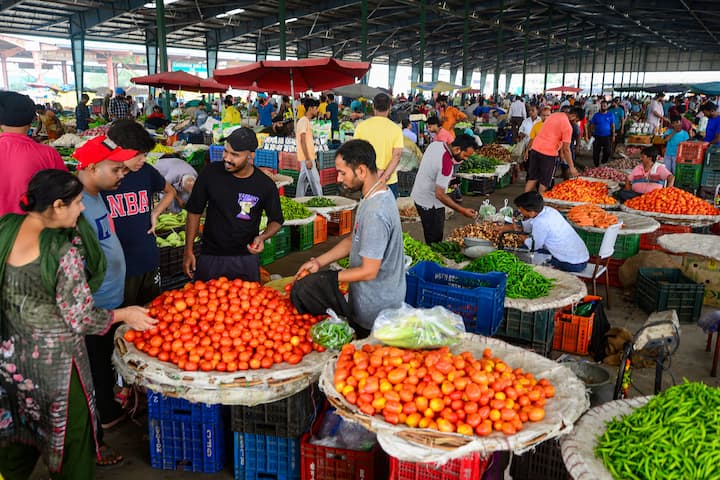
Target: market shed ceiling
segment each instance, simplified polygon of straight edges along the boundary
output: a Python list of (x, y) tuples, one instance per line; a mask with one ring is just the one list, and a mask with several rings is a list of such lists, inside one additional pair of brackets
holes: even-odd
[[(499, 45), (503, 70), (521, 71), (527, 37), (529, 66), (544, 65), (547, 45), (549, 61), (556, 64), (564, 59), (586, 57), (592, 54), (594, 47), (622, 55), (626, 48), (637, 48), (636, 65), (642, 50), (669, 51), (680, 55), (695, 52), (716, 52), (720, 46), (720, 13), (717, 0), (615, 0), (613, 4), (602, 0), (569, 1), (511, 0), (467, 1), (463, 0), (425, 1), (424, 62), (456, 68), (462, 66), (462, 45), (465, 9), (469, 12), (469, 67), (484, 69), (495, 68)], [(146, 0), (2, 0), (0, 4), (0, 32), (68, 38), (83, 31), (87, 40), (94, 40), (143, 44), (156, 37), (155, 8)], [(221, 51), (279, 55), (278, 1), (166, 0), (167, 46), (201, 49), (217, 44)], [(362, 46), (361, 1), (333, 0), (296, 1), (286, 0), (287, 56), (332, 56), (349, 60), (361, 60)], [(405, 65), (420, 58), (420, 2), (416, 0), (368, 0), (367, 59), (383, 62), (393, 59)]]

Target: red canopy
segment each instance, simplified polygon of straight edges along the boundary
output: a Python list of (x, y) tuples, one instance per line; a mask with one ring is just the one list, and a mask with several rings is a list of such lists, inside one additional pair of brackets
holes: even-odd
[(558, 87), (557, 87), (546, 89), (546, 92), (561, 92), (578, 93), (582, 91), (582, 88), (567, 86), (560, 86)]
[(163, 72), (152, 75), (131, 78), (130, 81), (136, 84), (143, 85), (170, 90), (185, 90), (209, 93), (221, 93), (227, 91), (229, 87), (218, 82), (213, 79), (205, 79), (188, 73), (183, 71), (175, 71), (171, 72)]
[(338, 60), (331, 58), (315, 58), (311, 59), (267, 61), (261, 61), (243, 66), (224, 69), (214, 71), (214, 77), (218, 82), (225, 83), (237, 88), (261, 91), (272, 91), (285, 94), (294, 94), (294, 90), (300, 92), (310, 90), (318, 92), (353, 83), (359, 78), (365, 75), (370, 68), (370, 62), (354, 62)]

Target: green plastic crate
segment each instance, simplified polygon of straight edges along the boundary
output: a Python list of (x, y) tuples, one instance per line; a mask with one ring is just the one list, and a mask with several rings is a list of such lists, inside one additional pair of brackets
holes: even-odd
[(492, 177), (477, 177), (471, 180), (462, 177), (460, 186), (462, 195), (489, 195), (493, 193), (495, 189), (494, 181)]
[(702, 173), (702, 164), (677, 164), (675, 170), (675, 184), (688, 187), (696, 188), (700, 185)]
[(497, 133), (495, 129), (487, 129), (482, 131), (479, 135), (480, 138), (483, 144), (483, 145), (490, 144), (495, 142)]
[(274, 248), (274, 255), (275, 259), (278, 259), (288, 255), (291, 250), (291, 232), (289, 226), (284, 226), (272, 237)]
[(267, 265), (273, 262), (275, 258), (275, 246), (272, 239), (269, 239), (264, 242), (264, 248), (260, 255), (260, 264), (263, 266)]
[(324, 196), (333, 195), (338, 195), (339, 193), (339, 188), (338, 184), (330, 184), (328, 185), (322, 186), (322, 191)]
[(199, 172), (203, 169), (207, 162), (208, 152), (207, 150), (197, 150), (188, 157), (187, 157), (186, 161)]
[(500, 189), (505, 188), (509, 186), (511, 182), (511, 176), (509, 172), (507, 174), (501, 177), (496, 177), (495, 182), (495, 189)]
[(636, 292), (636, 301), (639, 307), (647, 313), (651, 313), (656, 311), (675, 310), (681, 323), (694, 323), (698, 320), (703, 303), (704, 293), (704, 284), (694, 282), (683, 275), (681, 270), (677, 269), (649, 268), (640, 268), (638, 274)]
[(715, 170), (705, 169), (702, 175), (701, 185), (707, 187), (715, 188), (720, 182), (720, 170)]
[(306, 224), (297, 226), (291, 226), (291, 247), (293, 251), (303, 251), (312, 248), (314, 244), (314, 222), (310, 222)]
[(525, 312), (515, 309), (505, 308), (502, 322), (493, 336), (499, 337), (512, 343), (518, 343), (524, 346), (529, 346), (539, 353), (544, 355), (548, 355), (552, 349), (552, 345), (554, 337), (555, 315), (555, 309), (542, 310), (534, 312)]
[[(640, 234), (633, 234), (631, 235), (618, 235), (614, 249), (614, 253), (611, 258), (618, 259), (626, 259), (635, 255), (640, 251)], [(591, 256), (598, 256), (604, 233), (589, 232), (581, 229), (576, 229), (577, 233), (586, 245)]]

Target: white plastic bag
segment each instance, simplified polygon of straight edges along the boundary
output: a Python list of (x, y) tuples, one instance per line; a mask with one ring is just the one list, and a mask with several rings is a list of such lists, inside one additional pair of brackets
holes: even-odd
[(492, 216), (496, 214), (496, 208), (491, 204), (489, 199), (486, 199), (483, 203), (478, 210), (478, 215), (481, 219), (485, 219)]
[(514, 213), (513, 208), (509, 206), (509, 200), (505, 198), (504, 202), (504, 206), (499, 210), (499, 214), (503, 216), (504, 217), (510, 217), (512, 218)]
[(440, 306), (429, 309), (420, 309), (404, 304), (398, 309), (387, 309), (380, 312), (373, 326), (372, 336), (387, 345), (404, 348), (416, 349), (425, 348), (435, 348), (452, 345), (459, 341), (459, 336), (466, 331), (462, 317)]

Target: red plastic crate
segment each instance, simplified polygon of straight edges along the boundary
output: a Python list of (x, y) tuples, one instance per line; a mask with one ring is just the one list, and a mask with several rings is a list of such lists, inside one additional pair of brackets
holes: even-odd
[(640, 242), (640, 250), (662, 250), (662, 247), (657, 243), (657, 239), (664, 234), (685, 233), (691, 233), (693, 229), (689, 226), (682, 226), (665, 224), (661, 224), (660, 228), (654, 232), (641, 235)]
[(377, 444), (370, 451), (359, 451), (322, 446), (310, 443), (310, 434), (305, 434), (301, 439), (301, 480), (366, 480), (387, 478), (387, 456)]
[(330, 214), (330, 218), (328, 222), (328, 235), (340, 236), (348, 234), (352, 231), (353, 214), (353, 210), (343, 210), (339, 212), (334, 212)]
[(320, 180), (321, 186), (329, 185), (337, 183), (337, 172), (336, 168), (328, 168), (319, 171)]
[(313, 244), (315, 245), (327, 241), (328, 231), (328, 222), (326, 218), (322, 215), (318, 214), (315, 218), (314, 223), (314, 227)]
[[(619, 271), (620, 267), (625, 263), (625, 259), (615, 259), (611, 258), (608, 264), (609, 286), (618, 288), (622, 288), (619, 277)], [(604, 274), (597, 278), (597, 284), (605, 285), (605, 274)], [(588, 264), (596, 262), (597, 257), (590, 257)], [(582, 279), (587, 283), (592, 284), (592, 279), (586, 278)]]
[(291, 170), (298, 171), (300, 170), (300, 166), (297, 159), (297, 154), (293, 152), (280, 152), (279, 157), (279, 170)]
[(430, 463), (417, 463), (402, 461), (390, 456), (390, 469), (389, 480), (479, 480), (487, 468), (488, 462), (487, 458), (482, 458), (479, 453), (474, 453), (466, 457), (452, 460), (441, 466)]
[(681, 142), (678, 146), (676, 162), (679, 164), (702, 164), (704, 160), (706, 151), (710, 143), (706, 142), (693, 141), (691, 142)]
[[(572, 306), (558, 309), (555, 316), (555, 329), (553, 341), (553, 349), (569, 353), (574, 353), (582, 355), (587, 355), (592, 333), (595, 313), (593, 312), (590, 317), (577, 316), (572, 314)], [(601, 301), (603, 297), (591, 296), (585, 296), (582, 302), (597, 301)]]

